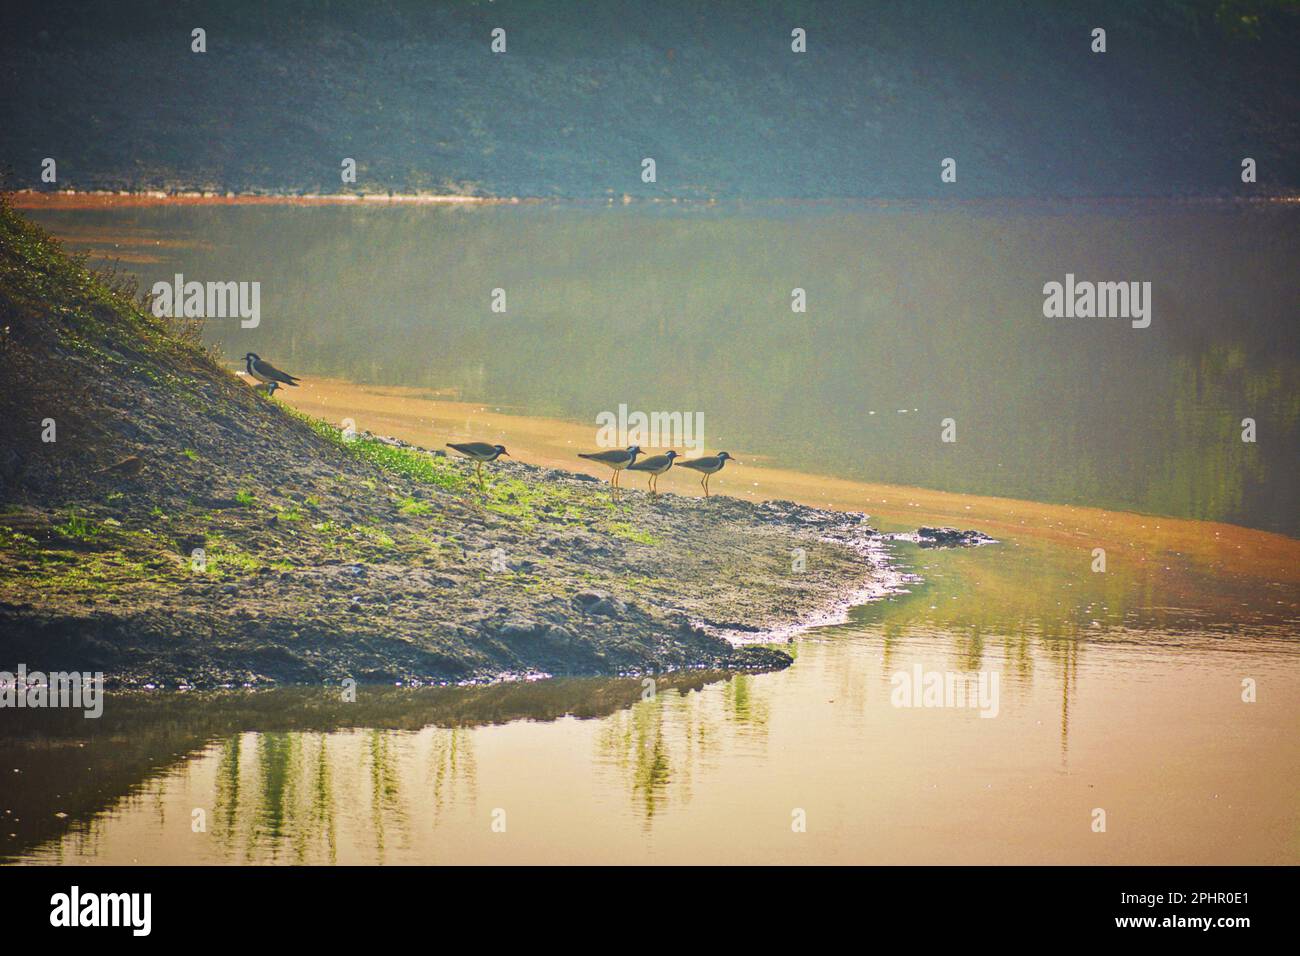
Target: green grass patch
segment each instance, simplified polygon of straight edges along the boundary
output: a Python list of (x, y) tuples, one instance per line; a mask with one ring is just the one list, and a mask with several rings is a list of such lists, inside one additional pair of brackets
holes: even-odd
[(348, 444), (349, 448), (360, 457), (370, 461), (382, 469), (423, 483), (430, 484), (452, 491), (460, 491), (466, 487), (466, 479), (448, 462), (422, 451), (396, 447), (376, 440), (359, 439)]
[(608, 523), (607, 530), (612, 536), (646, 545), (656, 545), (660, 543), (660, 539), (645, 531), (638, 529), (630, 523), (625, 521), (616, 521)]
[[(326, 422), (286, 408), (286, 413), (295, 416), (318, 434), (349, 454), (373, 464), (383, 471), (451, 492), (481, 495), (485, 510), (511, 518), (521, 531), (531, 531), (539, 525), (589, 524), (608, 517), (618, 509), (607, 496), (582, 493), (575, 488), (542, 481), (532, 482), (488, 473), (482, 489), (474, 477), (450, 459), (417, 449), (395, 446), (376, 439), (360, 437), (344, 438), (341, 431)], [(605, 529), (613, 536), (649, 545), (659, 544), (659, 539), (624, 521), (610, 523)], [(410, 516), (436, 515), (436, 505), (407, 496), (398, 501), (398, 513)], [(325, 524), (313, 527), (332, 536), (343, 536), (349, 533)]]
[(6, 526), (0, 526), (0, 549), (6, 550), (23, 551), (37, 547), (36, 539)]
[(230, 576), (238, 574), (254, 574), (263, 567), (263, 562), (252, 556), (232, 547), (224, 545), (216, 548), (210, 548), (207, 552), (207, 572), (222, 577)]
[(108, 596), (116, 595), (124, 586), (158, 582), (164, 576), (157, 566), (116, 551), (71, 557), (44, 553), (40, 573), (29, 580), (36, 589)]
[(488, 484), (486, 509), (518, 520), (522, 530), (530, 530), (538, 524), (560, 525), (589, 522), (605, 514), (613, 508), (608, 499), (595, 496), (580, 496), (570, 488), (545, 482), (530, 483), (514, 478), (496, 478)]
[(286, 408), (287, 413), (304, 422), (318, 434), (355, 457), (372, 463), (384, 471), (452, 491), (460, 491), (466, 487), (466, 478), (446, 458), (438, 457), (417, 449), (398, 447), (376, 439), (357, 437), (346, 439), (339, 430), (327, 422)]
[(293, 504), (287, 507), (272, 507), (280, 521), (295, 522), (302, 521), (304, 516), (300, 508), (297, 504)]
[(429, 502), (407, 497), (399, 501), (398, 510), (400, 514), (412, 516), (422, 516), (427, 515), (433, 511), (433, 507)]
[(69, 510), (66, 520), (53, 526), (57, 532), (65, 537), (81, 540), (93, 540), (99, 536), (101, 529), (95, 522), (84, 516), (77, 515), (74, 510)]
[(392, 548), (395, 543), (394, 539), (385, 531), (377, 527), (361, 525), (355, 525), (350, 530), (350, 534), (382, 548)]

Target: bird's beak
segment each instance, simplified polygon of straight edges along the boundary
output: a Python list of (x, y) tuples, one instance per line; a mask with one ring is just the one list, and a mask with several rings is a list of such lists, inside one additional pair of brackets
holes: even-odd
[(501, 455), (507, 457), (511, 457), (508, 452), (507, 452), (502, 451)]

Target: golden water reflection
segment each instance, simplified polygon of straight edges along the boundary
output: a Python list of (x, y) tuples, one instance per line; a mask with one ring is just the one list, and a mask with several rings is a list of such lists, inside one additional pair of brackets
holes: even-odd
[[(1210, 584), (1191, 555), (1142, 563), (1114, 560), (1105, 574), (1094, 574), (1078, 548), (1046, 534), (1026, 534), (982, 549), (934, 550), (895, 545), (902, 567), (919, 575), (906, 592), (854, 610), (845, 624), (809, 631), (791, 646), (797, 663), (777, 674), (661, 674), (651, 695), (641, 679), (543, 681), (467, 688), (364, 688), (354, 705), (329, 690), (111, 695), (101, 721), (55, 711), (11, 711), (0, 746), (0, 767), (11, 768), (0, 805), (0, 849), (5, 859), (36, 862), (295, 863), (531, 862), (887, 862), (1300, 863), (1299, 742), (1294, 732), (1300, 677), (1294, 586), (1242, 560)], [(992, 672), (1001, 678), (997, 720), (968, 709), (905, 709), (890, 705), (890, 676), (917, 666), (929, 671)], [(1102, 840), (1087, 825), (1093, 807), (1107, 807), (1113, 833)], [(808, 833), (790, 831), (794, 809), (807, 812)], [(1258, 683), (1257, 703), (1240, 698), (1245, 677)]]

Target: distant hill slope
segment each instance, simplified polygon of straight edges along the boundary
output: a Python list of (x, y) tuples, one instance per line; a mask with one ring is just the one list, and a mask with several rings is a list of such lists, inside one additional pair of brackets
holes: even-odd
[[(920, 197), (1288, 194), (1300, 191), (1300, 4), (1295, 0), (1157, 0), (1149, 3), (855, 2), (694, 3), (666, 2), (324, 3), (315, 2), (21, 2), (0, 33), (0, 161), (19, 188), (204, 189), (271, 192), (412, 191), (546, 197)], [(1259, 184), (1243, 186), (1238, 170), (1245, 155), (1258, 160)], [(938, 165), (945, 156), (958, 159), (958, 183), (941, 185)], [(339, 164), (347, 156), (359, 164), (357, 185), (342, 184)], [(57, 159), (58, 186), (39, 182), (43, 158)], [(495, 55), (488, 47), (494, 27), (506, 29), (507, 52)], [(1090, 52), (1092, 28), (1106, 28), (1108, 53)], [(190, 52), (190, 30), (206, 29), (207, 53)], [(791, 52), (791, 29), (807, 30), (807, 54)], [(657, 183), (641, 182), (641, 160), (656, 159)]]

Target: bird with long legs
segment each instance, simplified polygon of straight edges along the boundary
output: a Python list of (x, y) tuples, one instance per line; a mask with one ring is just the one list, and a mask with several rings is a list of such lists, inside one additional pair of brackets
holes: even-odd
[(639, 460), (628, 466), (627, 470), (648, 473), (648, 489), (652, 497), (657, 495), (657, 479), (672, 467), (674, 461), (680, 454), (674, 450), (670, 450), (664, 454), (647, 457)]
[(484, 482), (482, 469), (484, 464), (493, 462), (502, 456), (511, 457), (503, 445), (495, 445), (483, 442), (468, 442), (466, 443), (446, 443), (448, 447), (473, 461), (475, 465), (475, 473), (482, 491), (484, 487)]
[(611, 468), (613, 472), (610, 481), (613, 489), (619, 488), (618, 478), (621, 471), (634, 463), (641, 452), (640, 446), (632, 445), (625, 449), (615, 449), (594, 453), (579, 453), (579, 457), (604, 464)]
[(693, 470), (702, 475), (701, 484), (704, 489), (705, 497), (709, 497), (709, 478), (723, 468), (726, 462), (735, 459), (724, 450), (713, 456), (707, 456), (692, 460), (682, 461), (678, 466)]

